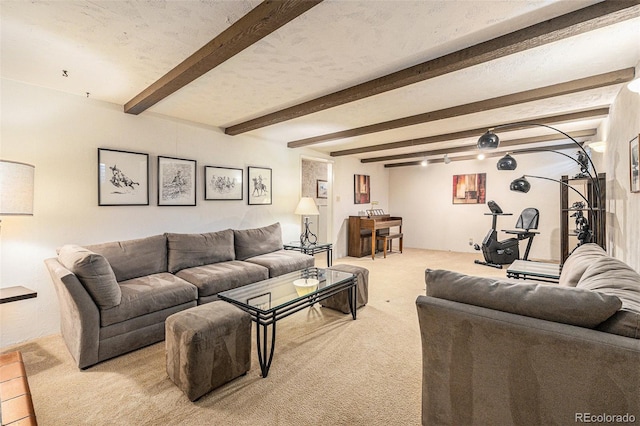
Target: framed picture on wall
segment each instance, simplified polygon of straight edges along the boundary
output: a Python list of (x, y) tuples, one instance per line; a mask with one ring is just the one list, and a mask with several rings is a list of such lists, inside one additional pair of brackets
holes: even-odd
[(149, 154), (98, 148), (98, 206), (118, 206), (149, 205)]
[(328, 196), (328, 182), (325, 180), (317, 180), (317, 193), (316, 198), (322, 199), (326, 199)]
[(631, 192), (640, 192), (640, 181), (639, 158), (639, 149), (640, 135), (630, 141), (630, 152), (629, 156), (630, 162), (630, 188)]
[(196, 206), (196, 168), (197, 162), (192, 160), (158, 156), (158, 206)]
[(364, 175), (354, 174), (354, 204), (366, 204), (370, 203), (370, 175)]
[(476, 174), (453, 175), (453, 189), (452, 200), (453, 204), (484, 204), (486, 201), (486, 173), (480, 173)]
[(205, 200), (243, 200), (243, 169), (209, 166), (205, 166)]
[(272, 171), (270, 168), (254, 167), (249, 166), (248, 171), (247, 187), (248, 195), (248, 205), (268, 205), (272, 204)]

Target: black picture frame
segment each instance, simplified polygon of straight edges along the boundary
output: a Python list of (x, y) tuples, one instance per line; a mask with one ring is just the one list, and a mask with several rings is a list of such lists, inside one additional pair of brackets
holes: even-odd
[(217, 166), (204, 166), (204, 185), (205, 191), (204, 200), (221, 200), (225, 201), (234, 200), (243, 200), (243, 169)]
[(370, 176), (366, 175), (354, 174), (354, 204), (370, 204)]
[(158, 156), (158, 166), (157, 170), (158, 186), (158, 206), (196, 206), (197, 174), (197, 164), (196, 160), (192, 160), (172, 157)]
[(249, 166), (248, 169), (247, 185), (248, 203), (250, 205), (272, 205), (272, 168)]
[(328, 197), (328, 181), (324, 180), (317, 180), (317, 189), (316, 198), (321, 199), (327, 199)]
[(149, 206), (149, 154), (104, 148), (98, 148), (98, 206)]
[(639, 157), (640, 153), (639, 151), (640, 135), (631, 140), (629, 144), (629, 164), (630, 170), (630, 192), (635, 193), (640, 192), (640, 161)]

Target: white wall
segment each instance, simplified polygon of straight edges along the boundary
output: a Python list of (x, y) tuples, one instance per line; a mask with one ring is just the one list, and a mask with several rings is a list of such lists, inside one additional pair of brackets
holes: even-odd
[[(607, 249), (609, 253), (633, 267), (636, 271), (640, 272), (640, 193), (630, 193), (629, 164), (629, 142), (640, 134), (640, 94), (633, 93), (623, 86), (610, 110), (610, 119), (607, 138), (607, 146), (605, 154), (605, 160), (607, 176)], [(640, 64), (636, 68), (636, 76), (640, 76)]]
[[(524, 174), (543, 176), (559, 180), (562, 175), (574, 176), (579, 170), (576, 163), (558, 154), (546, 152), (542, 153), (514, 155), (518, 163), (516, 171), (498, 171), (496, 167), (497, 157), (483, 160), (454, 161), (449, 164), (440, 163), (430, 164), (426, 167), (415, 166), (392, 168), (390, 174), (390, 202), (393, 213), (403, 217), (404, 244), (408, 247), (468, 252), (474, 251), (469, 241), (480, 244), (491, 227), (491, 216), (485, 216), (489, 211), (487, 204), (452, 204), (452, 175), (480, 173), (487, 173), (486, 200), (494, 200), (505, 213), (513, 213), (513, 216), (499, 216), (497, 223), (497, 229), (514, 229), (518, 216), (525, 207), (536, 207), (540, 212), (539, 235), (535, 237), (529, 259), (559, 260), (560, 256), (560, 184), (553, 182), (530, 178), (531, 190), (526, 194), (509, 191), (509, 185), (512, 180)], [(509, 238), (505, 233), (499, 233), (499, 240)], [(526, 242), (521, 242), (521, 250), (525, 250)], [(566, 154), (575, 154), (572, 150)]]
[(335, 236), (334, 243), (334, 258), (347, 257), (348, 237), (348, 216), (357, 215), (359, 211), (372, 208), (371, 204), (354, 204), (354, 174), (370, 175), (370, 201), (379, 203), (373, 208), (379, 208), (393, 215), (397, 214), (392, 208), (389, 198), (389, 174), (382, 164), (362, 163), (357, 158), (343, 157), (336, 157), (334, 172), (334, 180), (333, 195), (334, 199), (333, 208), (334, 216), (333, 231)]
[[(57, 296), (42, 260), (54, 256), (56, 248), (66, 243), (88, 244), (143, 237), (168, 232), (201, 232), (232, 228), (249, 228), (263, 226), (278, 221), (282, 224), (284, 241), (297, 240), (301, 231), (299, 217), (293, 214), (300, 196), (300, 155), (310, 151), (292, 149), (242, 136), (232, 137), (224, 135), (220, 130), (168, 119), (146, 113), (136, 116), (124, 114), (119, 106), (2, 79), (0, 158), (28, 163), (35, 165), (35, 211), (33, 216), (3, 217), (0, 238), (0, 287), (22, 285), (38, 291), (38, 298), (0, 305), (0, 347), (40, 336), (59, 333)], [(98, 147), (149, 153), (151, 166), (149, 206), (99, 207), (97, 197), (97, 151)], [(215, 165), (243, 168), (246, 180), (246, 166), (272, 167), (273, 173), (273, 204), (268, 206), (248, 206), (245, 189), (243, 201), (203, 201), (203, 165)], [(156, 165), (158, 155), (198, 160), (197, 207), (157, 207)]]

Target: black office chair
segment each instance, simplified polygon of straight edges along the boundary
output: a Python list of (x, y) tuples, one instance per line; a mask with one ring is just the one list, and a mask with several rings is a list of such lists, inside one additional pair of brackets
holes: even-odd
[(507, 234), (516, 235), (517, 241), (528, 239), (528, 241), (524, 256), (523, 255), (522, 260), (527, 260), (534, 237), (540, 232), (530, 231), (533, 229), (537, 229), (539, 220), (539, 211), (535, 208), (525, 208), (522, 212), (517, 221), (515, 230), (501, 230)]

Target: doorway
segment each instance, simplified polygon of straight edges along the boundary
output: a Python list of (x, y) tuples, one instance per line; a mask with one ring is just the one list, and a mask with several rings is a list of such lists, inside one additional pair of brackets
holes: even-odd
[(310, 197), (314, 199), (319, 211), (319, 216), (310, 218), (311, 222), (310, 229), (318, 238), (318, 242), (328, 243), (333, 243), (332, 232), (332, 219), (333, 167), (333, 161), (318, 158), (303, 156), (301, 158), (301, 197)]

